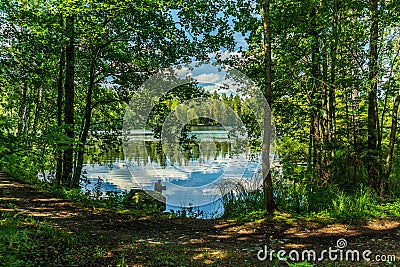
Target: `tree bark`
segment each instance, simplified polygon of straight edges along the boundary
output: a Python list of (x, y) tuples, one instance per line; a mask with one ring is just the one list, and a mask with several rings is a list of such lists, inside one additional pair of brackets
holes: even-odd
[(318, 58), (319, 52), (318, 33), (316, 27), (316, 9), (317, 8), (313, 7), (310, 14), (311, 22), (311, 31), (312, 41), (311, 50), (312, 64), (311, 68), (312, 80), (312, 105), (311, 124), (312, 128), (313, 148), (313, 167), (317, 176), (321, 178), (321, 154), (320, 156), (321, 148), (321, 142), (319, 125), (320, 121), (319, 111), (321, 108), (320, 95), (317, 88), (318, 87), (319, 73), (319, 62)]
[[(359, 92), (356, 84), (353, 84), (352, 87), (351, 99), (352, 107), (352, 116), (353, 132), (352, 136), (353, 144), (353, 152), (354, 154), (352, 158), (353, 160), (353, 178), (351, 182), (355, 185), (358, 183), (357, 171), (358, 167), (358, 163), (359, 147), (358, 143), (359, 127)], [(353, 18), (351, 19), (356, 26), (358, 18), (352, 10), (350, 13)], [(351, 73), (352, 77), (356, 77), (356, 72), (353, 66)], [(356, 42), (355, 37), (351, 35), (351, 42)], [(352, 61), (355, 67), (357, 66), (357, 62), (354, 58)]]
[(326, 42), (324, 39), (323, 50), (323, 64), (321, 92), (322, 108), (322, 114), (323, 114), (321, 127), (322, 131), (322, 138), (323, 148), (322, 146), (323, 158), (322, 163), (323, 163), (321, 172), (323, 181), (323, 183), (326, 183), (329, 177), (329, 165), (328, 152), (330, 141), (329, 131), (328, 104), (327, 86), (328, 80), (328, 64), (326, 56), (327, 53)]
[(90, 68), (89, 83), (86, 101), (85, 117), (84, 122), (82, 133), (80, 137), (80, 141), (77, 147), (77, 163), (75, 169), (73, 183), (75, 187), (79, 186), (79, 178), (80, 178), (83, 166), (84, 154), (84, 150), (87, 140), (91, 124), (92, 108), (92, 99), (93, 91), (95, 84), (95, 77), (96, 63), (100, 53), (100, 48), (98, 48), (92, 61)]
[(384, 174), (381, 180), (380, 187), (380, 192), (379, 192), (381, 197), (384, 197), (386, 193), (388, 180), (390, 175), (393, 161), (393, 154), (395, 142), (396, 141), (397, 125), (398, 111), (400, 103), (400, 92), (396, 97), (394, 103), (392, 115), (392, 121), (390, 135), (389, 142), (387, 150), (386, 165), (385, 164)]
[(378, 54), (377, 44), (378, 40), (378, 0), (370, 0), (370, 12), (371, 16), (370, 37), (369, 73), (370, 87), (368, 97), (368, 158), (367, 156), (368, 179), (370, 187), (378, 191), (379, 167), (377, 166), (378, 162), (377, 157), (378, 159), (377, 142), (378, 137), (377, 116), (377, 94)]
[(357, 180), (358, 156), (359, 151), (358, 146), (359, 124), (359, 117), (358, 113), (359, 107), (358, 100), (359, 96), (357, 88), (353, 85), (352, 94), (352, 112), (353, 132), (353, 149), (354, 153), (353, 160), (353, 183), (357, 185)]
[(43, 94), (43, 90), (42, 86), (39, 85), (39, 89), (37, 90), (38, 92), (36, 100), (35, 107), (34, 118), (32, 128), (33, 133), (36, 133), (40, 114), (40, 109), (42, 101)]
[[(60, 48), (60, 54), (59, 69), (57, 89), (57, 125), (60, 131), (62, 125), (63, 103), (63, 92), (64, 88), (63, 87), (64, 72), (65, 62), (65, 54), (64, 45), (62, 41)], [(59, 185), (63, 184), (62, 183), (63, 173), (63, 159), (62, 144), (58, 142), (57, 146), (56, 167), (56, 180)], [(62, 30), (64, 26), (64, 21), (62, 13), (60, 13), (60, 24)], [(62, 35), (61, 40), (64, 39)]]
[(339, 13), (340, 5), (338, 0), (335, 0), (334, 12), (332, 21), (332, 25), (333, 37), (331, 42), (330, 51), (331, 64), (330, 71), (330, 75), (329, 98), (329, 125), (331, 141), (333, 143), (335, 142), (336, 124), (336, 94), (335, 90), (336, 90), (335, 86), (336, 82), (336, 70), (337, 58), (336, 60), (337, 52), (337, 46), (339, 35), (340, 30), (339, 29), (339, 24), (340, 20), (339, 17)]
[[(271, 126), (271, 111), (270, 107), (264, 107), (264, 130), (262, 150), (262, 166), (263, 182), (264, 202), (264, 206), (267, 211), (272, 211), (276, 209), (276, 207), (273, 196), (273, 191), (272, 178), (270, 170), (269, 154), (270, 150)], [(270, 0), (263, 0), (262, 4), (263, 14), (263, 23), (264, 45), (264, 68), (265, 72), (264, 89), (264, 95), (269, 105), (271, 104), (272, 82), (272, 70), (271, 66), (272, 58), (271, 38), (270, 5)]]
[[(307, 171), (311, 172), (313, 168), (313, 127), (312, 123), (310, 123), (309, 130), (308, 147), (307, 164)], [(310, 116), (310, 122), (312, 122), (312, 116)]]
[(74, 36), (74, 17), (70, 15), (66, 18), (66, 36), (68, 42), (66, 48), (66, 65), (65, 88), (64, 119), (65, 126), (66, 128), (65, 132), (69, 140), (64, 151), (63, 166), (63, 182), (68, 184), (69, 186), (73, 186), (72, 181), (73, 171), (73, 167), (74, 137), (75, 139), (74, 130), (74, 87), (75, 65), (75, 59)]
[[(25, 70), (23, 63), (22, 61), (20, 64), (20, 81), (19, 85), (20, 89), (20, 103), (18, 115), (19, 119), (18, 124), (18, 131), (17, 133), (19, 137), (23, 137), (26, 138), (26, 128), (28, 121), (28, 107), (27, 102), (28, 88), (26, 79)], [(26, 32), (24, 27), (20, 30), (22, 30), (22, 34), (21, 38), (25, 39), (26, 41)], [(25, 12), (27, 5), (27, 1), (25, 0), (23, 2), (23, 9)], [(22, 51), (18, 51), (21, 52), (22, 54)]]
[(23, 136), (25, 135), (27, 123), (28, 116), (27, 113), (27, 98), (28, 90), (25, 79), (23, 73), (24, 71), (22, 65), (20, 67), (21, 72), (20, 89), (20, 103), (18, 115), (19, 116), (18, 129), (18, 136), (22, 137)]

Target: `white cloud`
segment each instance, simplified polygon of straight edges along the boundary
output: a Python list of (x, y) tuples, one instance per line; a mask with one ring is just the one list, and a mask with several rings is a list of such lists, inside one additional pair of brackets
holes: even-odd
[(211, 60), (217, 58), (217, 57), (222, 60), (225, 60), (233, 56), (239, 57), (240, 58), (242, 57), (242, 53), (239, 51), (224, 51), (220, 50), (216, 52), (209, 53), (208, 56)]
[(176, 68), (174, 69), (175, 75), (179, 77), (183, 77), (188, 74), (189, 70), (189, 68), (187, 67), (182, 66), (181, 68)]
[(196, 76), (194, 76), (192, 77), (200, 83), (221, 83), (224, 81), (224, 77), (223, 73), (219, 72), (217, 73), (203, 73)]

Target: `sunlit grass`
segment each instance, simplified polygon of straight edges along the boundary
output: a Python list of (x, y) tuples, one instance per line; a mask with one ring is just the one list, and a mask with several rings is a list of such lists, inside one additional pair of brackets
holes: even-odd
[[(260, 204), (263, 202), (262, 191), (246, 192), (238, 197), (230, 196), (223, 199), (225, 210), (224, 218), (239, 221), (243, 221), (262, 222), (264, 218), (271, 222), (279, 223), (283, 222), (292, 224), (299, 220), (304, 221), (317, 221), (323, 224), (327, 224), (335, 222), (345, 222), (356, 221), (360, 219), (366, 219), (391, 218), (393, 217), (400, 218), (400, 200), (388, 202), (382, 202), (376, 194), (372, 190), (365, 186), (361, 185), (351, 192), (347, 192), (336, 187), (331, 187), (321, 188), (317, 191), (309, 190), (301, 190), (298, 188), (306, 185), (296, 185), (292, 188), (289, 183), (283, 188), (276, 188), (279, 193), (276, 202), (279, 211), (272, 214), (265, 212)], [(260, 203), (255, 203), (256, 198)]]
[(80, 243), (71, 233), (56, 228), (45, 223), (36, 221), (32, 218), (10, 213), (2, 213), (0, 223), (2, 231), (0, 231), (0, 261), (6, 266), (37, 266), (44, 265), (50, 262), (67, 265), (74, 265), (82, 263), (90, 252), (88, 248)]

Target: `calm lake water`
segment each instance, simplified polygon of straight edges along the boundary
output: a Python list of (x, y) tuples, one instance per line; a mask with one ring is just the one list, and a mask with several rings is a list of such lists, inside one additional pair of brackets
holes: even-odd
[[(238, 138), (232, 138), (225, 128), (216, 126), (195, 126), (189, 134), (189, 139), (194, 140), (191, 144), (172, 146), (155, 138), (151, 132), (142, 132), (132, 133), (124, 141), (122, 146), (110, 151), (100, 160), (88, 157), (83, 170), (89, 182), (82, 184), (83, 190), (95, 190), (96, 186), (103, 192), (108, 191), (128, 191), (133, 188), (137, 188), (145, 190), (153, 190), (156, 183), (161, 180), (166, 189), (161, 192), (166, 199), (168, 211), (172, 210), (177, 211), (183, 208), (192, 207), (196, 210), (203, 211), (205, 218), (217, 217), (223, 214), (223, 209), (220, 198), (224, 194), (233, 191), (238, 182), (250, 190), (258, 188), (261, 182), (257, 177), (260, 170), (260, 153), (248, 149), (238, 142)], [(97, 183), (100, 179), (101, 183)]]

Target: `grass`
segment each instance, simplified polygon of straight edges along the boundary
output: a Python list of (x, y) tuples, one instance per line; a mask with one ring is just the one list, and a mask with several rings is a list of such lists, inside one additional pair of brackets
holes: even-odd
[[(71, 201), (78, 204), (83, 207), (95, 208), (101, 210), (101, 209), (112, 210), (117, 213), (134, 215), (135, 216), (156, 216), (160, 215), (162, 211), (157, 203), (149, 196), (143, 192), (138, 195), (133, 196), (125, 192), (119, 192), (109, 191), (104, 194), (100, 191), (96, 192), (83, 192), (79, 189), (75, 189), (53, 186), (48, 183), (38, 183), (34, 186), (39, 190), (60, 198)], [(147, 199), (152, 202), (148, 204)]]
[[(74, 234), (56, 228), (44, 222), (37, 221), (29, 217), (8, 213), (1, 213), (0, 224), (2, 231), (0, 231), (0, 266), (118, 266), (122, 267), (129, 266), (228, 266), (230, 262), (236, 263), (241, 262), (240, 266), (260, 266), (264, 264), (253, 257), (243, 261), (234, 248), (222, 246), (212, 246), (205, 244), (200, 247), (196, 244), (155, 241), (148, 242), (136, 240), (122, 244), (117, 248), (110, 251), (106, 244), (99, 244), (97, 239), (93, 237)], [(277, 212), (270, 218), (276, 223), (296, 223), (300, 218), (290, 214)], [(318, 264), (303, 262), (286, 262), (287, 266), (321, 266)], [(282, 266), (282, 262), (276, 259), (261, 266)], [(344, 263), (327, 262), (324, 266), (349, 266)]]
[(111, 252), (93, 237), (74, 234), (56, 228), (44, 222), (40, 222), (28, 217), (10, 213), (2, 213), (0, 220), (1, 231), (0, 236), (0, 266), (119, 266), (123, 267), (135, 264), (146, 266), (226, 266), (224, 261), (229, 258), (238, 258), (237, 254), (221, 249), (195, 249), (186, 245), (173, 243), (151, 242), (140, 243), (134, 240)]
[[(139, 266), (228, 266), (230, 262), (240, 262), (245, 266), (256, 266), (261, 263), (254, 257), (243, 262), (235, 247), (228, 247), (232, 244), (206, 243), (198, 244), (185, 240), (179, 242), (145, 241), (133, 240), (110, 247), (105, 239), (100, 242), (96, 236), (72, 233), (56, 228), (45, 222), (40, 222), (32, 218), (10, 213), (2, 213), (0, 219), (0, 266), (131, 266), (135, 264)], [(331, 200), (336, 201), (330, 212), (325, 210), (318, 212), (289, 213), (279, 212), (267, 215), (258, 202), (263, 195), (258, 191), (252, 192), (237, 198), (230, 198), (231, 210), (236, 217), (231, 216), (234, 220), (249, 221), (257, 223), (288, 224), (292, 225), (301, 224), (307, 221), (329, 224), (342, 220), (349, 220), (351, 214), (346, 213), (348, 209), (359, 216), (398, 216), (400, 208), (400, 203), (395, 201), (388, 203), (380, 204), (373, 194), (361, 187), (356, 195), (340, 191), (335, 192), (338, 197)], [(101, 200), (87, 200), (85, 196), (75, 190), (63, 190), (60, 195), (82, 203), (103, 205), (108, 206)], [(287, 266), (313, 266), (313, 263), (291, 263)], [(339, 263), (329, 263), (324, 266), (346, 266)], [(269, 263), (273, 266), (281, 266), (278, 260)], [(125, 213), (125, 209), (116, 208), (117, 213)], [(258, 208), (252, 210), (253, 204), (256, 204)], [(222, 220), (228, 221), (229, 215)], [(245, 204), (241, 205), (242, 200)]]
[[(391, 202), (382, 202), (372, 190), (362, 184), (351, 192), (343, 190), (335, 186), (315, 189), (306, 184), (287, 183), (284, 186), (280, 185), (275, 186), (275, 199), (279, 210), (290, 213), (293, 217), (305, 219), (310, 219), (323, 222), (351, 222), (359, 219), (400, 218), (400, 199), (389, 201)], [(228, 194), (223, 197), (223, 203), (225, 211), (224, 218), (240, 221), (254, 221), (269, 217), (272, 217), (263, 210), (263, 197), (261, 189), (251, 192), (236, 192), (236, 194)], [(289, 218), (284, 218), (285, 221)]]
[[(118, 263), (120, 267), (124, 264), (131, 267), (133, 263), (139, 266), (218, 266), (227, 266), (228, 261), (240, 262), (240, 256), (237, 254), (226, 248), (197, 248), (199, 247), (194, 248), (193, 245), (158, 243), (156, 242), (152, 244), (146, 243), (133, 243), (124, 247), (124, 251), (121, 255)], [(254, 266), (254, 264), (259, 263), (255, 257), (246, 265), (240, 265), (243, 266)], [(131, 262), (133, 258), (135, 262)]]
[(49, 225), (43, 222), (39, 222), (31, 218), (9, 213), (2, 213), (0, 219), (0, 225), (2, 230), (0, 233), (0, 266), (38, 266), (47, 265), (51, 262), (56, 266), (62, 266), (81, 265), (89, 258), (94, 258), (95, 256), (87, 245), (83, 241), (72, 234)]
[[(145, 266), (226, 266), (231, 262), (242, 262), (241, 258), (234, 247), (227, 248), (217, 243), (196, 245), (186, 241), (172, 243), (168, 242), (139, 242), (135, 240), (118, 244), (111, 248), (105, 239), (99, 243), (95, 236), (67, 232), (54, 227), (44, 222), (40, 222), (28, 217), (6, 213), (2, 213), (0, 219), (0, 266), (130, 266), (134, 264)], [(268, 215), (263, 209), (263, 196), (261, 190), (236, 192), (225, 196), (224, 201), (226, 215), (220, 220), (227, 221), (236, 221), (273, 224), (274, 225), (286, 224), (294, 226), (310, 222), (329, 225), (338, 222), (355, 222), (359, 219), (400, 217), (400, 200), (393, 199), (389, 202), (382, 202), (368, 187), (360, 186), (351, 191), (342, 190), (333, 186), (317, 190), (304, 183), (293, 184), (287, 183), (275, 186), (276, 192), (276, 200), (280, 211)], [(85, 194), (78, 190), (52, 187), (48, 185), (38, 184), (36, 187), (58, 197), (70, 200), (81, 205), (111, 210), (117, 213), (139, 216), (150, 216), (161, 213), (145, 201), (134, 202), (125, 194), (117, 194), (109, 193), (108, 199), (97, 198), (90, 194)], [(255, 257), (246, 262), (241, 266), (254, 266), (260, 264)], [(320, 266), (304, 262), (286, 264), (290, 266)], [(184, 212), (170, 215), (170, 217), (190, 217), (190, 213)], [(344, 263), (328, 263), (324, 266), (348, 266)], [(279, 261), (268, 262), (273, 266), (281, 266)], [(8, 208), (17, 208), (12, 203)]]

